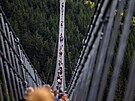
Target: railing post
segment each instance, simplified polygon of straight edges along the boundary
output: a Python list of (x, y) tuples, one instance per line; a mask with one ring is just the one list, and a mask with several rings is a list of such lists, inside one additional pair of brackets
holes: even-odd
[[(11, 97), (13, 101), (14, 101), (14, 98), (12, 86), (10, 76), (11, 78), (9, 70), (10, 67), (7, 63), (7, 61), (4, 61), (4, 65), (7, 78), (7, 80), (9, 87)], [(7, 43), (6, 42), (6, 44), (7, 44)], [(7, 48), (7, 50), (8, 50), (8, 49)], [(8, 54), (9, 56), (9, 53)]]
[[(8, 84), (9, 84), (10, 90), (11, 91), (11, 96), (13, 101), (14, 101), (14, 95), (13, 95), (14, 93), (12, 88), (12, 83), (11, 83), (11, 74), (9, 70), (9, 68), (11, 68), (9, 65), (7, 65), (7, 60), (5, 64), (5, 67), (6, 67), (6, 72), (8, 73), (6, 74), (8, 79), (8, 82), (9, 82)], [(12, 66), (11, 57), (10, 57), (10, 52), (9, 52), (9, 44), (7, 43), (7, 40), (5, 40), (5, 49), (6, 49), (7, 57), (8, 57), (8, 59), (11, 66)], [(8, 27), (6, 23), (5, 26)], [(6, 30), (7, 31), (7, 30)], [(7, 33), (8, 33), (8, 32)], [(7, 36), (6, 36), (7, 37)]]
[[(3, 63), (4, 62), (0, 56), (0, 73), (2, 77), (1, 77), (3, 82), (2, 87), (3, 85), (3, 89), (5, 94), (4, 99), (6, 99), (6, 101), (11, 101), (9, 99), (9, 95), (7, 85), (7, 81), (5, 75)], [(1, 37), (1, 33), (0, 35)]]
[[(2, 31), (4, 31), (0, 33), (1, 44), (2, 46), (2, 50), (1, 50), (3, 53), (4, 58), (6, 58), (6, 54), (5, 49), (4, 40), (2, 34), (3, 33), (6, 37), (5, 33), (6, 34), (4, 23), (4, 20), (2, 15), (0, 12), (0, 18), (2, 25)], [(7, 92), (5, 92), (7, 96), (7, 100), (9, 101), (9, 96), (7, 82), (5, 81), (7, 81), (5, 76), (5, 72), (4, 68), (5, 66), (7, 70), (7, 64), (4, 59), (4, 61), (2, 61), (2, 58), (1, 61), (2, 62), (4, 62), (4, 66), (3, 63), (1, 63), (2, 66), (1, 67), (3, 75), (3, 80), (5, 87), (5, 91)], [(11, 89), (11, 85), (9, 85), (10, 87)], [(12, 92), (10, 88), (11, 94)], [(9, 76), (8, 73), (7, 75)], [(9, 82), (9, 84), (10, 84), (10, 83)]]
[[(29, 87), (27, 86), (31, 86), (34, 87), (39, 85), (37, 84), (42, 84), (41, 78), (39, 77), (35, 71), (35, 70), (32, 66), (26, 54), (21, 46), (19, 42), (19, 40), (15, 35), (1, 8), (0, 9), (0, 46), (0, 74), (1, 72), (0, 81), (0, 101), (8, 101), (12, 100), (13, 101), (17, 101), (21, 100), (24, 96), (25, 88)], [(3, 16), (4, 14), (4, 18)]]
[(0, 83), (0, 101), (4, 101), (3, 96), (1, 85), (1, 81)]
[(15, 74), (13, 73), (13, 69), (11, 67), (10, 69), (12, 80), (13, 86), (13, 90), (15, 94), (16, 101), (19, 101), (18, 96), (17, 90), (17, 86), (15, 80)]
[(19, 96), (18, 95), (19, 100), (21, 98), (21, 94), (20, 87), (19, 80), (17, 76), (17, 74), (15, 74), (15, 80), (16, 84), (17, 92)]

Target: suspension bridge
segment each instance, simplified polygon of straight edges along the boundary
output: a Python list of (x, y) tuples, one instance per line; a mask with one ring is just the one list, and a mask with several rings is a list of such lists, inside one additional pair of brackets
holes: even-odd
[[(117, 88), (122, 67), (126, 49), (127, 41), (130, 34), (129, 31), (131, 26), (132, 17), (135, 12), (135, 0), (130, 0), (126, 3), (125, 0), (95, 0), (95, 9), (92, 18), (91, 22), (90, 22), (87, 34), (83, 40), (82, 45), (82, 50), (79, 57), (78, 61), (73, 74), (69, 83), (66, 88), (65, 79), (65, 75), (64, 52), (64, 40), (65, 32), (64, 34), (65, 24), (65, 12), (66, 0), (60, 0), (60, 10), (59, 31), (59, 36), (57, 58), (56, 67), (54, 79), (52, 86), (52, 90), (63, 90), (61, 91), (67, 90), (69, 99), (71, 101), (113, 101), (117, 92)], [(0, 74), (1, 72), (0, 79), (0, 101), (20, 101), (24, 96), (25, 89), (30, 86), (34, 87), (46, 84), (41, 78), (36, 71), (27, 56), (24, 50), (19, 41), (19, 39), (16, 35), (6, 17), (2, 9), (0, 9)], [(125, 89), (123, 90), (124, 94), (122, 98), (123, 101), (134, 101), (135, 99), (134, 93), (135, 87), (135, 80), (134, 76), (135, 68), (135, 53), (134, 49), (132, 50), (133, 54), (132, 61), (130, 65), (129, 72), (127, 76), (128, 77), (125, 83)], [(109, 75), (112, 67), (111, 62), (115, 63), (111, 72), (112, 75)], [(119, 44), (116, 53), (116, 45)], [(124, 12), (123, 17), (121, 14)], [(108, 81), (108, 77), (111, 79)], [(115, 52), (115, 57), (113, 56)], [(106, 86), (108, 88), (106, 91)]]

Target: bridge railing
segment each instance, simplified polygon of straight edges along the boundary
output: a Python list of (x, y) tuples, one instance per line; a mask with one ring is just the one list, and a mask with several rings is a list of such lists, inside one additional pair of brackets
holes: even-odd
[(44, 83), (40, 77), (37, 72), (33, 67), (30, 61), (22, 47), (19, 41), (19, 39), (15, 34), (6, 17), (1, 8), (0, 9), (0, 101), (18, 101), (23, 98), (26, 87), (32, 86), (33, 87), (44, 84)]
[[(96, 0), (97, 3), (96, 6), (91, 22), (89, 26), (89, 30), (83, 42), (81, 54), (79, 58), (73, 75), (70, 82), (68, 89), (69, 97), (71, 101), (113, 101), (115, 99), (118, 89), (117, 89), (119, 77), (122, 76), (120, 73), (122, 69), (123, 61), (125, 54), (127, 42), (129, 34), (129, 30), (131, 25), (132, 16), (134, 11), (135, 1), (131, 0)], [(127, 82), (122, 83), (127, 86), (123, 89), (125, 93), (119, 98), (125, 101), (132, 101), (134, 97), (134, 92), (135, 86), (134, 88), (135, 83), (133, 77), (133, 72), (135, 68), (134, 65), (135, 60), (133, 57), (132, 64), (131, 69), (127, 76), (129, 77), (127, 81), (129, 82)], [(128, 78), (124, 77), (122, 77), (126, 79)], [(132, 51), (133, 54), (133, 50), (129, 50)], [(130, 43), (133, 44), (135, 43)]]

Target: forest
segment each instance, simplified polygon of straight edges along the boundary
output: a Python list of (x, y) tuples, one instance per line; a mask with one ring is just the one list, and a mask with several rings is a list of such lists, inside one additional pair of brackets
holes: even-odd
[[(44, 80), (46, 82), (47, 82), (51, 83), (53, 80), (56, 63), (57, 45), (58, 36), (59, 28), (59, 0), (2, 0), (1, 4), (2, 8), (4, 11), (15, 32), (19, 38), (22, 45), (33, 65), (38, 71), (40, 75)], [(93, 10), (93, 4), (87, 2), (75, 0), (67, 0), (66, 3), (65, 25), (65, 59), (66, 79), (68, 83), (69, 81), (73, 70), (74, 70), (79, 54), (82, 41), (87, 32), (88, 28), (88, 25), (90, 21)]]
[[(59, 28), (59, 0), (2, 0), (0, 3), (7, 17), (17, 36), (18, 36), (23, 47), (31, 61), (34, 66), (44, 81), (51, 84), (53, 80), (56, 65), (57, 45), (58, 36)], [(81, 47), (82, 41), (84, 37), (87, 33), (89, 24), (90, 23), (92, 14), (94, 10), (94, 3), (92, 3), (88, 0), (66, 0), (66, 5), (65, 26), (65, 62), (66, 78), (67, 84), (70, 80), (70, 78), (75, 67), (81, 50)], [(131, 61), (133, 53), (133, 51), (131, 51), (135, 49), (135, 18), (134, 16), (132, 19), (132, 24), (130, 30), (130, 34), (128, 39), (128, 43), (126, 49), (124, 60), (122, 68), (121, 75), (119, 83), (118, 88), (116, 99), (118, 99), (115, 101), (120, 101), (122, 100), (118, 100), (124, 95), (123, 89), (125, 89), (125, 82), (127, 82), (127, 76), (129, 69), (131, 65)], [(114, 56), (115, 58), (115, 53), (118, 51), (116, 50), (115, 51)], [(113, 70), (110, 70), (110, 76), (112, 71)], [(121, 27), (123, 26), (121, 21)], [(117, 50), (118, 45), (118, 43), (116, 47)], [(124, 16), (124, 13), (121, 15)], [(121, 33), (121, 29), (119, 32)], [(114, 63), (111, 64), (114, 65)], [(120, 33), (119, 36), (121, 35)], [(135, 16), (135, 12), (134, 15)]]

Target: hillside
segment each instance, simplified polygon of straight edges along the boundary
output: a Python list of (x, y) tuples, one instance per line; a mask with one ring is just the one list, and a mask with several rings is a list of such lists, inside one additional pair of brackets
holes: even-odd
[[(48, 82), (52, 82), (53, 79), (56, 62), (57, 42), (58, 37), (59, 9), (59, 4), (58, 0), (1, 0), (1, 5), (8, 19), (17, 35), (18, 36), (23, 47), (35, 68), (36, 68), (43, 79)], [(65, 21), (66, 23), (65, 28), (66, 40), (65, 38), (66, 46), (65, 50), (66, 52), (65, 57), (66, 77), (67, 81), (69, 81), (71, 76), (72, 71), (75, 67), (79, 54), (82, 40), (88, 29), (88, 25), (90, 21), (92, 12), (93, 11), (91, 6), (89, 3), (85, 3), (81, 1), (75, 0), (67, 0), (66, 5), (66, 16)]]

